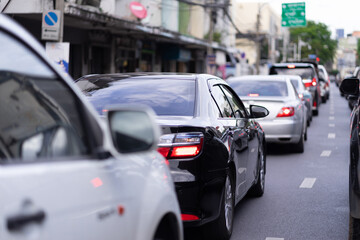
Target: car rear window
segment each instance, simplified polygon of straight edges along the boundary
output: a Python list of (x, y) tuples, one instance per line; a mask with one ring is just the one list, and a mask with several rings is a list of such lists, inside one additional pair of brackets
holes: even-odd
[(195, 80), (183, 79), (129, 79), (109, 82), (97, 81), (92, 81), (82, 80), (77, 82), (77, 85), (80, 86), (101, 116), (106, 110), (106, 106), (117, 104), (143, 104), (151, 107), (155, 111), (157, 115), (186, 116), (194, 116), (195, 94)]
[(239, 96), (248, 96), (253, 97), (270, 96), (279, 97), (288, 96), (288, 90), (286, 82), (280, 81), (269, 81), (247, 80), (245, 81), (241, 81), (233, 82), (229, 83), (230, 85)]
[(270, 74), (273, 75), (298, 75), (303, 79), (312, 79), (315, 77), (315, 73), (313, 69), (309, 67), (296, 67), (294, 68), (274, 67), (270, 69)]

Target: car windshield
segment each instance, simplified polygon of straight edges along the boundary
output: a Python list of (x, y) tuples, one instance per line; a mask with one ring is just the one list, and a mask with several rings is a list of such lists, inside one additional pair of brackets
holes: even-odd
[(248, 96), (253, 97), (262, 96), (281, 97), (288, 96), (288, 91), (286, 82), (280, 81), (269, 81), (247, 80), (245, 81), (241, 81), (231, 82), (230, 85), (235, 91), (239, 96)]
[(314, 72), (312, 68), (297, 68), (299, 67), (293, 68), (278, 68), (274, 67), (276, 68), (272, 68), (270, 74), (285, 75), (298, 75), (303, 79), (311, 79), (315, 77), (315, 76)]
[(165, 79), (128, 79), (117, 81), (103, 81), (99, 80), (90, 82), (89, 80), (84, 79), (77, 82), (77, 84), (87, 96), (98, 112), (101, 116), (106, 110), (107, 106), (114, 104), (143, 104), (151, 107), (155, 111), (157, 115), (186, 116), (194, 116), (195, 92), (195, 80)]

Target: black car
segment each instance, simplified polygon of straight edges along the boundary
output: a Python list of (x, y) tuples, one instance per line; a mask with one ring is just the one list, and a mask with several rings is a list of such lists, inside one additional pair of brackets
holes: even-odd
[[(350, 210), (349, 233), (349, 239), (360, 239), (360, 164), (359, 162), (360, 158), (359, 154), (360, 150), (360, 133), (359, 129), (360, 123), (360, 108), (358, 104), (356, 104), (352, 112), (350, 120), (350, 153), (349, 176), (349, 200)], [(354, 77), (344, 79), (340, 85), (340, 89), (341, 93), (351, 96), (355, 99), (357, 98), (359, 102), (359, 79)]]
[(101, 114), (107, 111), (107, 105), (116, 103), (129, 104), (137, 103), (150, 106), (157, 113), (157, 120), (162, 129), (162, 133), (158, 150), (167, 160), (172, 173), (181, 210), (184, 227), (196, 227), (203, 226), (202, 230), (208, 239), (227, 239), (231, 236), (233, 223), (234, 207), (247, 193), (259, 197), (264, 194), (266, 154), (265, 136), (261, 126), (253, 119), (268, 116), (268, 110), (259, 106), (251, 105), (249, 113), (237, 95), (224, 80), (214, 76), (202, 74), (198, 75), (192, 74), (183, 75), (169, 74), (113, 74), (84, 76), (78, 80), (77, 84), (88, 97), (97, 110)]
[[(353, 95), (346, 95), (346, 99), (348, 100), (348, 105), (351, 111), (352, 109), (353, 111), (353, 109), (357, 104), (358, 106), (358, 97)], [(354, 77), (359, 79), (360, 77), (360, 66), (357, 66), (354, 71), (353, 76)]]
[(299, 75), (302, 79), (307, 90), (311, 92), (313, 100), (313, 104), (312, 108), (314, 116), (317, 116), (319, 111), (319, 106), (321, 102), (320, 82), (316, 63), (305, 62), (295, 62), (293, 63), (280, 63), (272, 65), (269, 70), (269, 74), (272, 75), (278, 74), (279, 75)]

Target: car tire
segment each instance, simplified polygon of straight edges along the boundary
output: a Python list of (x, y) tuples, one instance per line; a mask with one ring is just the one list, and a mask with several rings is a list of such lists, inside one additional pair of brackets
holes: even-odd
[(314, 109), (316, 110), (313, 110), (313, 116), (318, 116), (319, 112), (318, 109)]
[(266, 156), (264, 148), (264, 146), (262, 146), (259, 152), (258, 158), (259, 166), (258, 173), (257, 177), (256, 182), (249, 190), (248, 195), (252, 197), (261, 197), (264, 193), (265, 187), (265, 183), (266, 163)]
[(305, 135), (303, 132), (302, 135), (298, 143), (295, 144), (294, 148), (295, 152), (299, 153), (303, 153), (304, 151), (304, 147)]
[(348, 239), (351, 240), (355, 240), (360, 239), (360, 219), (355, 218), (350, 215), (349, 224), (349, 235)]
[(321, 97), (322, 103), (326, 103), (326, 96), (323, 96)]
[(226, 240), (230, 239), (233, 229), (234, 210), (235, 204), (234, 188), (233, 181), (229, 173), (226, 177), (223, 195), (221, 202), (220, 216), (214, 221), (203, 226), (203, 231), (204, 239), (222, 240)]

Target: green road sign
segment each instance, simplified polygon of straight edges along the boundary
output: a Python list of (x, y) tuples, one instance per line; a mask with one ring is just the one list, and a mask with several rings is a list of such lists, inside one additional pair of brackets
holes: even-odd
[(282, 26), (285, 27), (291, 27), (306, 26), (305, 9), (305, 2), (300, 2), (298, 3), (286, 3), (282, 4)]

